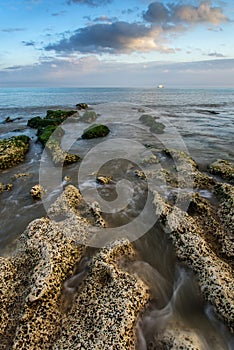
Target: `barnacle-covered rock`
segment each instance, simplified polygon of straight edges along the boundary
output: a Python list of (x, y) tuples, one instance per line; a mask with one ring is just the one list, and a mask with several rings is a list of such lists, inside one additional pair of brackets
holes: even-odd
[(30, 193), (33, 199), (42, 199), (43, 193), (44, 195), (45, 189), (39, 184), (34, 185), (31, 189), (30, 192)]

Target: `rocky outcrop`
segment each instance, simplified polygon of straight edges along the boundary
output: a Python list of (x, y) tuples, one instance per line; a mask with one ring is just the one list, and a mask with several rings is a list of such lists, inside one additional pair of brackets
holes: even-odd
[(149, 296), (147, 287), (138, 277), (129, 273), (125, 268), (131, 260), (135, 259), (135, 251), (127, 240), (116, 241), (97, 251), (88, 253), (85, 246), (80, 244), (93, 232), (88, 229), (95, 220), (92, 213), (84, 202), (79, 191), (72, 185), (66, 187), (63, 193), (50, 208), (49, 212), (50, 218), (42, 218), (33, 221), (21, 236), (15, 253), (10, 257), (0, 257), (1, 321), (0, 342), (2, 349), (99, 349), (108, 350), (112, 348), (125, 349), (135, 349), (136, 342), (135, 329), (136, 321), (140, 313), (148, 302)]
[[(196, 193), (191, 195), (191, 201), (187, 212), (183, 211), (176, 206), (172, 206), (168, 203), (156, 192), (154, 200), (157, 212), (160, 216), (160, 221), (165, 231), (172, 241), (178, 258), (184, 263), (188, 265), (196, 273), (201, 291), (203, 295), (215, 308), (218, 314), (229, 326), (232, 331), (234, 327), (234, 301), (232, 288), (234, 279), (233, 274), (233, 232), (229, 223), (233, 218), (233, 210), (231, 206), (227, 204), (234, 200), (233, 193), (224, 185), (220, 185), (225, 195), (225, 200), (221, 201), (218, 210), (205, 199)], [(227, 219), (219, 220), (218, 216), (222, 214), (224, 210), (227, 215)]]
[(25, 158), (25, 154), (28, 152), (29, 148), (29, 143), (30, 139), (28, 136), (22, 135), (18, 136), (7, 139), (0, 140), (0, 169), (6, 169), (14, 166), (21, 162), (23, 162)]
[(106, 125), (98, 124), (94, 124), (89, 127), (90, 128), (85, 129), (82, 135), (82, 139), (90, 139), (94, 138), (103, 137), (109, 134), (110, 130), (109, 129)]

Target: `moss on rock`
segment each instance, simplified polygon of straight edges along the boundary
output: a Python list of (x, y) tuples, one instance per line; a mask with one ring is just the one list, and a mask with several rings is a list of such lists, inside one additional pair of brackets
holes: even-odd
[(88, 128), (84, 130), (82, 137), (84, 139), (90, 139), (94, 138), (103, 137), (109, 134), (110, 131), (108, 127), (104, 125), (100, 124), (93, 124)]
[(4, 169), (9, 168), (16, 165), (21, 162), (23, 162), (25, 158), (25, 154), (28, 152), (29, 148), (29, 143), (30, 139), (28, 136), (23, 135), (19, 136), (18, 136), (7, 139), (0, 140), (0, 169)]

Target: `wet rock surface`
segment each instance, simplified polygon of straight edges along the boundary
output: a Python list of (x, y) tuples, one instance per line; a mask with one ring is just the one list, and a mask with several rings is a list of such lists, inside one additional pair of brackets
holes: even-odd
[[(113, 348), (126, 349), (134, 349), (136, 344), (135, 326), (138, 315), (145, 307), (149, 299), (148, 287), (136, 276), (132, 275), (124, 269), (126, 264), (135, 258), (135, 251), (127, 240), (116, 241), (95, 252), (85, 262), (83, 258), (87, 248), (79, 243), (89, 235), (89, 228), (92, 221), (96, 222), (91, 211), (84, 219), (83, 213), (90, 210), (85, 205), (79, 191), (72, 185), (66, 187), (63, 193), (50, 208), (49, 214), (51, 218), (43, 218), (34, 220), (20, 237), (16, 251), (9, 257), (0, 257), (1, 317), (1, 325), (0, 336), (2, 349), (109, 349)], [(62, 215), (67, 219), (55, 221)]]
[[(233, 331), (234, 323), (233, 317), (234, 313), (233, 282), (234, 282), (233, 269), (233, 247), (234, 243), (233, 238), (233, 207), (228, 204), (234, 200), (233, 191), (225, 184), (220, 184), (221, 189), (219, 189), (223, 196), (218, 207), (211, 205), (207, 200), (196, 193), (192, 194), (188, 212), (185, 212), (176, 206), (172, 206), (167, 202), (156, 192), (154, 201), (157, 212), (160, 213), (160, 221), (165, 231), (172, 241), (176, 254), (180, 261), (184, 263), (191, 268), (196, 273), (201, 292), (206, 299), (215, 307), (217, 313)], [(225, 218), (223, 215), (224, 210), (226, 214)]]

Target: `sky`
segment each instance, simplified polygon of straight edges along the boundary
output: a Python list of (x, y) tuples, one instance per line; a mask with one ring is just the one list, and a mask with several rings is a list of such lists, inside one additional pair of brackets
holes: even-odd
[(233, 0), (202, 0), (153, 1), (143, 0), (0, 0), (0, 87), (143, 87), (150, 88), (162, 83), (167, 87), (221, 87), (234, 88), (234, 11)]

